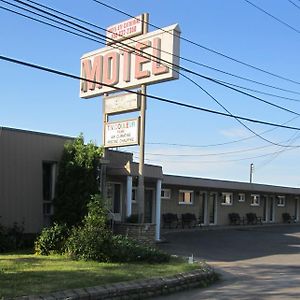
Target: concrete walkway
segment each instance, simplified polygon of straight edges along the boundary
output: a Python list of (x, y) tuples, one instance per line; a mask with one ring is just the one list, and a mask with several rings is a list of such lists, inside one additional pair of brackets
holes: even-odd
[(210, 265), (214, 266), (217, 271), (222, 274), (223, 280), (219, 283), (206, 289), (199, 289), (154, 299), (168, 300), (191, 299), (189, 300), (209, 299), (300, 299), (300, 225), (285, 226), (262, 227), (225, 230), (178, 232), (169, 233), (164, 236), (170, 242), (161, 245), (161, 248), (171, 253), (183, 255), (187, 256), (192, 254), (197, 257), (206, 260)]

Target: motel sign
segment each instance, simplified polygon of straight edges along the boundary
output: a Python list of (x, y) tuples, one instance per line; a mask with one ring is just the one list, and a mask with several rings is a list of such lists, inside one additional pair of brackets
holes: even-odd
[(84, 54), (81, 58), (81, 77), (98, 83), (81, 80), (80, 87), (80, 98), (89, 98), (105, 94), (103, 93), (119, 92), (114, 88), (125, 89), (137, 88), (143, 84), (152, 84), (168, 80), (177, 79), (179, 76), (175, 66), (179, 66), (179, 38), (180, 30), (178, 24), (166, 27), (161, 30), (154, 31), (119, 43), (113, 44), (104, 48)]

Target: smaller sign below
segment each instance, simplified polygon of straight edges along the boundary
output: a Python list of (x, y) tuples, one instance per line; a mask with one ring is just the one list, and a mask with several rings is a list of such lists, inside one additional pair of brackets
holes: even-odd
[(115, 114), (120, 113), (131, 112), (139, 110), (141, 101), (140, 100), (141, 96), (140, 94), (128, 93), (124, 93), (119, 95), (113, 96), (108, 96), (103, 98), (103, 112), (106, 114)]
[(118, 147), (135, 145), (139, 145), (139, 118), (134, 119), (126, 120), (125, 121), (109, 122), (105, 123), (104, 138), (104, 148), (114, 147)]
[(107, 45), (109, 45), (113, 44), (118, 41), (124, 40), (135, 36), (143, 34), (143, 14), (136, 17), (111, 26), (106, 29)]

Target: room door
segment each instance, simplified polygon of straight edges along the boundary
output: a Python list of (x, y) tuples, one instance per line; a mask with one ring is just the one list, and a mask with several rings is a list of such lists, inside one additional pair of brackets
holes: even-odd
[(153, 208), (154, 210), (153, 201), (153, 190), (149, 189), (146, 189), (145, 192), (145, 211), (144, 222), (147, 223), (152, 223), (153, 221)]

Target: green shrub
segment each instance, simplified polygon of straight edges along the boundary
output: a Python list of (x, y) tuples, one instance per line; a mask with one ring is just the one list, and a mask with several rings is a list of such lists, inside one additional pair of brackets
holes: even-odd
[(111, 242), (111, 249), (109, 254), (110, 256), (110, 261), (115, 262), (138, 262), (159, 263), (168, 262), (170, 259), (170, 255), (162, 251), (148, 245), (141, 244), (133, 239), (128, 238), (120, 235), (113, 235)]
[(64, 252), (65, 244), (67, 238), (69, 234), (69, 231), (67, 225), (54, 223), (54, 225), (53, 226), (48, 228), (44, 228), (41, 233), (38, 237), (35, 242), (35, 250), (36, 254), (44, 255), (48, 255), (51, 253), (60, 253), (60, 254)]
[(110, 244), (111, 238), (109, 232), (103, 232), (95, 228), (91, 227), (81, 226), (83, 227), (74, 227), (71, 232), (66, 244), (66, 249), (67, 253), (72, 259), (81, 260), (93, 260), (97, 261), (106, 262), (110, 261), (109, 256), (110, 248)]
[(104, 208), (103, 200), (99, 194), (91, 196), (91, 201), (87, 204), (87, 214), (84, 218), (81, 225), (73, 228), (69, 237), (66, 244), (66, 250), (68, 254), (74, 259), (93, 260), (107, 262), (105, 261), (109, 261), (109, 257), (111, 238), (112, 232), (106, 227), (107, 221), (107, 214)]
[(20, 225), (16, 222), (15, 222), (12, 227), (6, 227), (0, 224), (0, 253), (2, 252), (13, 251), (19, 249), (21, 249), (24, 243), (24, 238), (23, 231), (24, 233), (24, 228), (23, 224), (21, 225)]
[(81, 226), (73, 227), (73, 228), (66, 244), (66, 251), (73, 259), (92, 260), (104, 262), (136, 262), (141, 261), (153, 263), (167, 262), (170, 258), (170, 256), (154, 248), (139, 243), (132, 239), (127, 238), (123, 236), (119, 236), (113, 235), (111, 231), (107, 229), (106, 224), (107, 221), (106, 214), (101, 197), (98, 195), (93, 195), (87, 206), (88, 212), (83, 221)]

